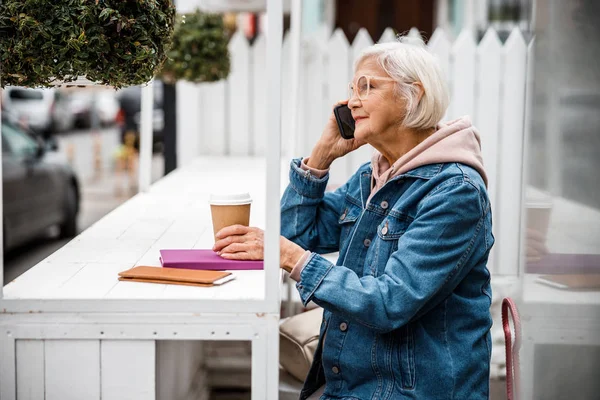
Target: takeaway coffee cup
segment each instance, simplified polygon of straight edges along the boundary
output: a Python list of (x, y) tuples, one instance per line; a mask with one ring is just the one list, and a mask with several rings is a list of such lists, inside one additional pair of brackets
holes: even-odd
[(542, 237), (546, 238), (547, 236), (550, 220), (553, 203), (550, 195), (543, 192), (535, 191), (528, 191), (526, 198), (526, 222), (527, 229), (538, 232)]
[(211, 209), (213, 232), (214, 235), (225, 227), (237, 224), (247, 226), (249, 225), (251, 204), (252, 200), (249, 193), (240, 193), (216, 194), (210, 196), (209, 202)]

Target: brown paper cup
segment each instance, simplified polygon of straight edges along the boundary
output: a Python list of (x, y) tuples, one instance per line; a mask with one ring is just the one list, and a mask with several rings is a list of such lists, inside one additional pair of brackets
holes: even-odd
[(540, 233), (543, 237), (547, 237), (552, 207), (552, 204), (531, 204), (526, 206), (526, 225), (528, 229), (536, 231)]
[(538, 232), (545, 238), (547, 237), (553, 203), (552, 196), (546, 192), (538, 191), (528, 190), (526, 197), (525, 208), (526, 226), (528, 230), (532, 230)]
[(235, 225), (240, 225), (249, 226), (251, 206), (252, 200), (248, 193), (242, 193), (238, 194), (228, 194), (224, 195), (220, 194), (211, 195), (209, 203), (210, 203), (213, 228), (213, 236), (222, 229), (228, 226)]

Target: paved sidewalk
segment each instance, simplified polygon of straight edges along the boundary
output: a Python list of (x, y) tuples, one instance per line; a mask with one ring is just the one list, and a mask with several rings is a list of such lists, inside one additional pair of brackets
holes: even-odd
[[(89, 178), (81, 183), (81, 190), (82, 194), (81, 209), (79, 220), (80, 231), (83, 231), (114, 209), (137, 193), (137, 174), (130, 178), (124, 173), (117, 173), (114, 171), (110, 170), (104, 171), (96, 178)], [(159, 155), (153, 155), (151, 181), (155, 182), (163, 176), (164, 166), (163, 156)]]

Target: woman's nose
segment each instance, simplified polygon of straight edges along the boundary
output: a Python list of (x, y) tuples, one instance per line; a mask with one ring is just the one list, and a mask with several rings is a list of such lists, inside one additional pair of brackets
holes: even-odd
[(350, 99), (349, 97), (348, 106), (351, 109), (357, 108), (361, 105), (360, 100), (353, 90)]

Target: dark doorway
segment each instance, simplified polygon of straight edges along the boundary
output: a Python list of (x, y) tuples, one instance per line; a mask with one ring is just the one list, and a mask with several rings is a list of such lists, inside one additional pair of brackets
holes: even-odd
[(378, 40), (387, 27), (391, 27), (399, 33), (407, 32), (413, 27), (418, 28), (427, 40), (433, 32), (434, 6), (434, 0), (337, 0), (336, 15), (336, 28), (341, 27), (351, 43), (361, 27), (365, 27), (373, 39)]

